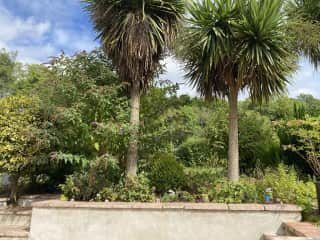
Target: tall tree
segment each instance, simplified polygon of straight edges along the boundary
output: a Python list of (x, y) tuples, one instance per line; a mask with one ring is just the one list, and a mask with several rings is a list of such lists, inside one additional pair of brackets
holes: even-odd
[(239, 177), (238, 114), (237, 107), (239, 91), (247, 89), (252, 99), (260, 102), (274, 94), (278, 94), (284, 91), (288, 81), (286, 77), (294, 68), (293, 57), (288, 48), (288, 39), (285, 34), (286, 20), (282, 14), (283, 0), (202, 0), (193, 2), (189, 8), (189, 13), (182, 40), (182, 46), (177, 52), (185, 63), (185, 69), (192, 85), (203, 95), (208, 98), (215, 97), (227, 97), (229, 104), (229, 136), (228, 159), (228, 178), (233, 181), (238, 181)]
[(130, 90), (131, 108), (131, 114), (130, 121), (132, 129), (128, 149), (126, 170), (128, 176), (135, 176), (137, 172), (138, 151), (140, 99), (141, 92), (148, 88), (159, 67), (159, 63), (166, 49), (172, 45), (177, 33), (180, 20), (184, 12), (184, 0), (85, 0), (83, 1), (87, 3), (87, 9), (90, 13), (96, 29), (103, 45), (104, 50), (111, 59), (117, 70), (122, 81), (128, 84)]

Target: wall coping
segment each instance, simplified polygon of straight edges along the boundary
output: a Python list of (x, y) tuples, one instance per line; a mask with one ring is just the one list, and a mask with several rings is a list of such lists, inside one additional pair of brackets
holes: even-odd
[(32, 204), (32, 208), (53, 208), (76, 209), (105, 209), (109, 210), (120, 209), (124, 209), (165, 210), (191, 210), (214, 211), (240, 211), (249, 212), (253, 211), (268, 212), (301, 212), (303, 209), (295, 205), (287, 204), (240, 204), (206, 203), (136, 203), (114, 202), (80, 202), (70, 201), (52, 200), (47, 201), (36, 202)]
[(320, 228), (310, 223), (306, 222), (292, 222), (288, 223), (284, 223), (283, 226), (285, 230), (289, 233), (293, 234), (294, 236), (305, 237), (313, 237), (319, 239), (320, 239)]

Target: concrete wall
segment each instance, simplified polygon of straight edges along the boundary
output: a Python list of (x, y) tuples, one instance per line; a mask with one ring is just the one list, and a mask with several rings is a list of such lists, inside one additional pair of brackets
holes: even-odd
[(261, 239), (264, 233), (272, 234), (281, 232), (281, 223), (299, 221), (301, 217), (300, 209), (294, 206), (284, 205), (242, 205), (210, 204), (142, 204), (107, 203), (84, 203), (53, 201), (35, 203), (33, 208), (31, 226), (31, 240), (153, 240), (247, 240), (257, 240)]
[[(11, 226), (28, 228), (30, 227), (31, 217), (31, 210), (21, 209), (17, 208), (15, 209), (6, 209), (0, 210), (0, 228), (6, 226)], [(0, 235), (0, 239), (3, 240), (1, 237)]]
[(10, 182), (9, 181), (9, 176), (6, 174), (0, 174), (0, 188), (6, 186), (8, 186)]

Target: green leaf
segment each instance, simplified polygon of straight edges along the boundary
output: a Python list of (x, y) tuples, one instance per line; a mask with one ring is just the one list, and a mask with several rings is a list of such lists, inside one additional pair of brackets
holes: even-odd
[(97, 143), (94, 143), (94, 146), (97, 151), (101, 150), (100, 149), (100, 147), (99, 143), (95, 142)]

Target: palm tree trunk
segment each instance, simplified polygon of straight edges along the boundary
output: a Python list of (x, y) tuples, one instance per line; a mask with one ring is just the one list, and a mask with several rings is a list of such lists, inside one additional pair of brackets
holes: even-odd
[(237, 110), (238, 102), (238, 92), (236, 88), (232, 89), (231, 89), (228, 97), (229, 107), (229, 136), (228, 157), (228, 179), (235, 182), (239, 181), (239, 154), (238, 133), (238, 114)]
[(128, 148), (127, 157), (126, 171), (127, 177), (133, 177), (137, 175), (138, 152), (139, 130), (140, 118), (139, 120), (140, 108), (140, 88), (139, 83), (135, 82), (133, 82), (133, 84), (130, 90), (131, 111), (130, 122), (130, 126), (131, 128), (129, 144)]

